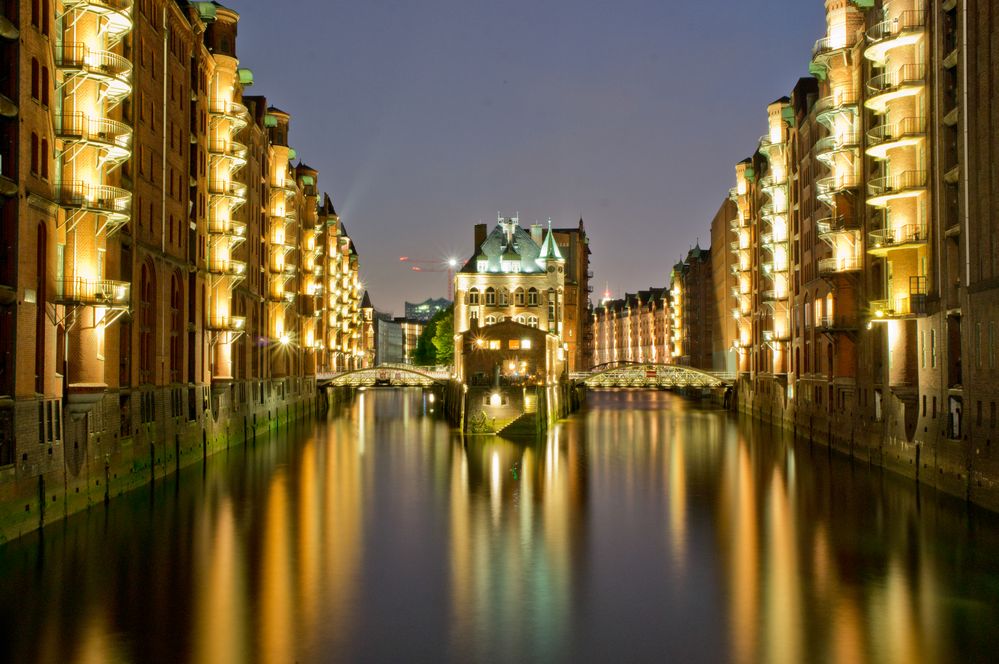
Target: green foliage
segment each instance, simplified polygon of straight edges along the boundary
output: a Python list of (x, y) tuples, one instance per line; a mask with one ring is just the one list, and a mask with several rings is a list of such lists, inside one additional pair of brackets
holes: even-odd
[[(440, 364), (450, 364), (453, 360), (453, 305), (445, 309), (437, 312), (425, 326), (418, 340), (417, 345), (411, 356), (414, 365), (423, 366), (430, 366)], [(446, 337), (447, 343), (442, 343)], [(438, 341), (439, 336), (442, 341)]]
[(454, 336), (453, 305), (446, 310), (446, 315), (441, 318), (437, 323), (435, 333), (433, 339), (433, 344), (436, 350), (436, 364), (441, 365), (449, 365), (453, 363), (454, 355)]

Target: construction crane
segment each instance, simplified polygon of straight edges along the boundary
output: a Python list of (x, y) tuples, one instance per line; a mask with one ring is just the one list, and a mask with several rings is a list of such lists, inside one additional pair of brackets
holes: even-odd
[(458, 260), (454, 258), (450, 258), (442, 260), (428, 260), (412, 258), (407, 256), (401, 256), (398, 260), (402, 263), (408, 263), (411, 271), (418, 272), (443, 273), (447, 273), (447, 298), (449, 301), (453, 300), (453, 292), (454, 272), (458, 265)]

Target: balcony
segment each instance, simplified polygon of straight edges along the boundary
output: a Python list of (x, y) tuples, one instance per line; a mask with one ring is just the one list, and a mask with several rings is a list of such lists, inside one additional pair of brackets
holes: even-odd
[(247, 189), (246, 185), (236, 181), (230, 180), (210, 180), (208, 187), (208, 191), (210, 195), (229, 199), (234, 202), (243, 203), (246, 199)]
[(57, 198), (61, 207), (78, 211), (99, 214), (108, 217), (110, 221), (118, 223), (126, 223), (130, 215), (132, 199), (132, 194), (124, 189), (108, 185), (95, 185), (81, 181), (64, 181), (55, 186)]
[(917, 94), (925, 87), (926, 70), (925, 65), (909, 64), (902, 66), (895, 70), (873, 77), (867, 84), (869, 96), (864, 105), (878, 114), (886, 113), (887, 105), (893, 100)]
[(249, 120), (249, 114), (246, 106), (238, 102), (222, 99), (214, 99), (209, 101), (209, 114), (215, 117), (227, 120), (232, 128), (237, 130), (245, 127)]
[(124, 123), (110, 119), (89, 117), (82, 113), (65, 113), (55, 117), (55, 132), (58, 137), (67, 143), (87, 145), (99, 148), (105, 160), (117, 163), (131, 157), (132, 129)]
[(208, 271), (214, 274), (233, 277), (242, 277), (246, 274), (247, 265), (245, 262), (234, 259), (224, 259), (214, 258), (208, 260)]
[[(55, 64), (67, 78), (84, 77), (96, 81), (102, 86), (105, 97), (115, 105), (132, 93), (131, 81), (133, 68), (129, 60), (111, 51), (91, 49), (81, 42), (68, 42), (55, 45), (54, 52)], [(64, 7), (69, 4), (74, 3), (64, 3)]]
[(814, 108), (815, 110), (817, 121), (830, 129), (833, 125), (836, 117), (846, 114), (855, 117), (859, 115), (858, 108), (858, 98), (856, 94), (852, 92), (840, 92), (822, 98), (817, 101)]
[(828, 136), (821, 139), (815, 144), (814, 151), (816, 158), (827, 166), (831, 166), (834, 159), (838, 154), (848, 151), (854, 151), (858, 149), (860, 144), (860, 134), (853, 132), (844, 132), (837, 134)]
[(73, 305), (99, 306), (114, 309), (128, 309), (130, 304), (130, 283), (121, 281), (107, 280), (92, 280), (79, 277), (75, 277), (56, 282), (56, 301), (62, 304)]
[(893, 300), (870, 300), (870, 307), (873, 317), (872, 322), (911, 318), (924, 315), (926, 310), (926, 296), (922, 294), (918, 294), (908, 297), (900, 297)]
[(886, 159), (890, 150), (915, 145), (924, 139), (926, 132), (926, 117), (910, 117), (895, 123), (887, 123), (875, 127), (867, 133), (868, 147), (866, 151), (867, 155), (879, 159)]
[(927, 229), (926, 225), (910, 224), (894, 228), (871, 231), (868, 236), (868, 252), (874, 255), (883, 256), (893, 250), (910, 249), (927, 244)]
[(820, 332), (827, 333), (848, 332), (857, 331), (858, 325), (855, 316), (849, 315), (831, 315), (827, 316), (822, 316), (817, 319), (815, 325), (816, 329)]
[(917, 43), (926, 27), (927, 12), (923, 10), (909, 10), (903, 12), (898, 16), (875, 25), (867, 31), (866, 36), (870, 45), (864, 50), (864, 57), (869, 60), (878, 64), (885, 64), (888, 52), (892, 49)]
[(104, 24), (102, 28), (112, 39), (120, 39), (133, 28), (131, 17), (133, 1), (129, 0), (64, 0), (62, 4), (65, 12), (75, 11), (91, 13), (102, 18)]
[(246, 318), (241, 316), (224, 315), (226, 316), (209, 316), (206, 322), (206, 328), (213, 331), (234, 332), (243, 333), (246, 328)]
[(821, 259), (818, 262), (818, 272), (820, 276), (832, 276), (859, 272), (862, 268), (862, 262), (858, 257), (852, 256), (847, 256), (843, 257), (836, 257)]
[(241, 221), (231, 220), (227, 223), (209, 223), (208, 230), (209, 234), (227, 238), (233, 241), (230, 246), (234, 246), (246, 239), (247, 231), (247, 224)]
[(769, 134), (764, 134), (759, 141), (759, 151), (769, 159), (771, 159), (774, 152), (778, 152), (783, 150), (785, 143), (783, 140), (776, 142), (772, 141)]
[(819, 179), (815, 181), (816, 195), (819, 200), (829, 205), (833, 204), (835, 197), (857, 188), (858, 184), (856, 177), (852, 175), (831, 176)]
[(869, 181), (867, 187), (867, 204), (876, 207), (884, 207), (892, 200), (920, 195), (926, 187), (927, 175), (926, 171), (906, 171), (898, 175), (878, 178)]
[(817, 237), (827, 242), (834, 242), (838, 236), (846, 235), (855, 236), (859, 229), (848, 226), (845, 216), (831, 216), (818, 220), (816, 224)]
[(248, 148), (243, 144), (234, 140), (228, 141), (215, 141), (209, 147), (209, 153), (217, 160), (227, 160), (233, 167), (238, 168), (243, 166), (247, 163)]

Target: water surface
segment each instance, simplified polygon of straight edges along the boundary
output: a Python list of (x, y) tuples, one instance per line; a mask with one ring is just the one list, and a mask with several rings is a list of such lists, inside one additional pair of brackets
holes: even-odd
[(462, 439), (432, 415), (421, 391), (369, 390), (337, 419), (304, 425), (215, 456), (175, 476), (0, 548), (0, 619), (5, 627), (0, 660), (21, 662), (618, 661), (851, 662), (987, 661), (999, 648), (999, 519), (892, 475), (717, 411), (699, 408), (665, 392), (591, 392), (586, 409), (555, 428), (542, 442), (526, 444), (492, 438)]

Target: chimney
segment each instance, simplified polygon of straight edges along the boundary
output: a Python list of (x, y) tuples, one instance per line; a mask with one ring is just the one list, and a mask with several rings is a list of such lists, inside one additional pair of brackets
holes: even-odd
[(543, 241), (543, 227), (540, 223), (536, 223), (531, 225), (530, 231), (531, 237), (534, 242), (540, 247)]
[(475, 245), (473, 249), (473, 256), (478, 254), (481, 245), (485, 242), (487, 235), (487, 224), (480, 223), (475, 225), (474, 238)]

